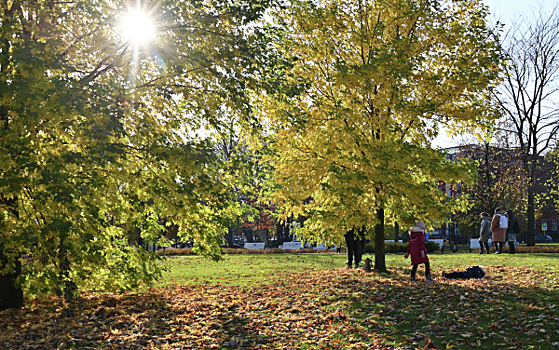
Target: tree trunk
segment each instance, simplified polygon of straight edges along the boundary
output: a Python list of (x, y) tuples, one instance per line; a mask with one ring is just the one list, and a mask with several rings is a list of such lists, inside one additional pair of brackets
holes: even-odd
[[(6, 274), (0, 274), (0, 311), (10, 308), (22, 308), (24, 301), (22, 288), (16, 285), (17, 280), (21, 275), (21, 261), (18, 254), (15, 261), (15, 270)], [(8, 199), (1, 195), (0, 200), (1, 204), (9, 209), (16, 218), (19, 218), (19, 213), (17, 209), (17, 197), (15, 197)], [(8, 257), (6, 254), (4, 243), (1, 243), (6, 237), (0, 237), (0, 272), (4, 269), (8, 263)]]
[[(448, 226), (449, 230), (449, 234), (451, 247), (451, 251), (452, 253), (452, 249), (455, 239), (455, 226), (453, 222), (451, 221), (450, 222)], [(452, 220), (452, 218), (450, 219)]]
[(394, 240), (395, 242), (399, 242), (399, 226), (398, 222), (395, 222), (394, 226), (395, 230), (394, 235)]
[(534, 231), (535, 221), (535, 181), (528, 189), (528, 210), (527, 208), (528, 224), (526, 238), (527, 246), (535, 246), (535, 229)]
[(59, 297), (64, 297), (68, 301), (73, 301), (76, 295), (77, 287), (73, 280), (71, 278), (71, 264), (69, 259), (67, 250), (66, 245), (66, 240), (67, 236), (61, 233), (60, 238), (60, 243), (58, 256), (60, 269), (59, 276), (59, 280), (60, 288), (57, 292)]
[(377, 216), (378, 222), (375, 226), (375, 265), (374, 269), (378, 271), (386, 271), (385, 250), (384, 224), (384, 208), (379, 208), (377, 212)]
[(283, 227), (282, 223), (278, 220), (277, 222), (276, 220), (276, 239), (279, 241), (283, 240)]
[(227, 235), (226, 233), (225, 237), (227, 242), (228, 247), (231, 247), (233, 244), (233, 230), (232, 223), (229, 224)]
[[(4, 275), (0, 275), (0, 311), (10, 308), (19, 308), (23, 307), (24, 301), (22, 287), (16, 287), (16, 282), (21, 273), (21, 262), (19, 258), (15, 261), (15, 271)], [(0, 251), (0, 270), (4, 268), (8, 260), (3, 251)]]
[(245, 236), (247, 240), (248, 243), (254, 243), (254, 238), (253, 240), (254, 234), (254, 233), (252, 229), (247, 229), (245, 232)]

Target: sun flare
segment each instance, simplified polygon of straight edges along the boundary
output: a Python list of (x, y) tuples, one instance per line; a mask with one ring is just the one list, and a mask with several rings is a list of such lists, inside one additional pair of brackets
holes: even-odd
[(149, 15), (142, 11), (138, 10), (132, 10), (123, 18), (121, 26), (123, 34), (126, 40), (135, 45), (146, 44), (155, 37), (155, 27), (152, 20)]

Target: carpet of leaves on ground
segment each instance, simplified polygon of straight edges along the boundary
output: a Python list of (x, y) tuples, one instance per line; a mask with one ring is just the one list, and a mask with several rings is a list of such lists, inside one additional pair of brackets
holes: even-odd
[(0, 349), (192, 349), (235, 348), (266, 349), (485, 349), (551, 349), (559, 347), (559, 275), (557, 267), (541, 269), (494, 266), (489, 268), (488, 277), (482, 280), (447, 280), (437, 277), (434, 282), (409, 281), (409, 268), (393, 268), (389, 274), (367, 273), (361, 270), (341, 269), (319, 271), (310, 269), (249, 290), (232, 286), (209, 284), (194, 286), (177, 286), (119, 295), (109, 294), (86, 294), (77, 302), (75, 316), (62, 318), (60, 301), (53, 299), (34, 302), (21, 310), (6, 310), (0, 313)]

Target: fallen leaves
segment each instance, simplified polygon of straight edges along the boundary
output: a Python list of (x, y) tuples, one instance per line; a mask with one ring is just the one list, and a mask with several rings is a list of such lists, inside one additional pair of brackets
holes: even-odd
[(0, 314), (0, 348), (13, 349), (203, 349), (226, 348), (277, 349), (451, 349), (484, 348), (518, 349), (530, 344), (542, 349), (559, 341), (559, 317), (556, 306), (559, 299), (556, 290), (545, 288), (545, 277), (528, 268), (519, 271), (500, 266), (495, 268), (499, 280), (492, 277), (491, 267), (488, 278), (481, 280), (437, 280), (431, 283), (408, 281), (409, 269), (397, 268), (389, 275), (363, 273), (357, 270), (338, 269), (328, 271), (328, 279), (324, 278), (324, 271), (309, 270), (296, 276), (288, 276), (251, 290), (218, 284), (207, 284), (195, 286), (176, 286), (120, 295), (108, 294), (86, 294), (76, 304), (73, 318), (58, 318), (63, 306), (56, 298), (35, 302), (21, 310), (6, 310)]

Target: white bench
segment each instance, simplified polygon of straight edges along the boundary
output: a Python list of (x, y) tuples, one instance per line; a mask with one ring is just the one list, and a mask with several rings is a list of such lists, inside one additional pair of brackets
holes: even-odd
[(303, 242), (297, 241), (294, 241), (290, 242), (284, 242), (282, 246), (281, 244), (279, 247), (281, 249), (302, 249), (303, 247)]
[[(313, 248), (314, 250), (325, 251), (335, 251), (337, 250), (337, 246), (336, 245), (330, 246), (324, 243), (322, 243)], [(294, 248), (297, 249), (299, 248)]]
[[(470, 251), (470, 253), (472, 249), (481, 249), (479, 241), (479, 238), (470, 238), (470, 248), (469, 246)], [(492, 240), (493, 239), (489, 238), (488, 243), (488, 244), (491, 249), (492, 245)]]
[(264, 249), (265, 247), (265, 243), (245, 243), (244, 246), (245, 249)]

